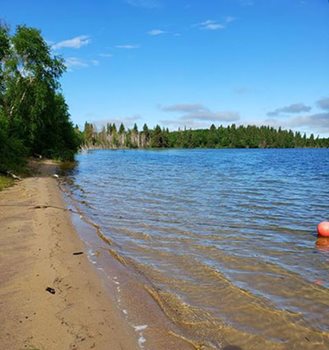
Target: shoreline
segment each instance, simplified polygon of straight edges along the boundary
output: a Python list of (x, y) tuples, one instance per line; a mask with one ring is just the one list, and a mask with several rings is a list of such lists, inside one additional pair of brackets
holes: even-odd
[(1, 312), (0, 347), (10, 350), (26, 349), (37, 350), (78, 349), (116, 350), (155, 349), (164, 350), (175, 349), (192, 349), (196, 347), (186, 339), (178, 335), (174, 327), (162, 312), (156, 302), (150, 297), (143, 281), (113, 256), (109, 245), (94, 232), (95, 228), (72, 209), (70, 205), (74, 205), (60, 186), (60, 182), (50, 175), (59, 172), (59, 164), (48, 162), (34, 162), (33, 169), (37, 176), (23, 179), (0, 193), (0, 221), (2, 225), (0, 271), (0, 302)]
[(59, 181), (59, 186), (63, 194), (65, 202), (70, 210), (72, 223), (77, 233), (87, 249), (87, 257), (106, 287), (107, 291), (127, 324), (136, 332), (139, 349), (146, 350), (174, 350), (209, 349), (206, 345), (197, 343), (181, 334), (183, 330), (177, 327), (163, 309), (157, 298), (154, 298), (154, 291), (153, 286), (147, 276), (137, 269), (132, 260), (121, 255), (118, 251), (120, 247), (103, 233), (102, 228), (96, 223), (89, 218), (80, 206), (80, 201), (73, 197), (68, 184), (64, 182)]
[[(136, 334), (124, 321), (115, 305), (109, 296), (103, 282), (95, 272), (85, 253), (85, 246), (73, 228), (69, 214), (65, 210), (65, 204), (55, 179), (48, 177), (32, 177), (23, 180), (2, 192), (0, 196), (2, 234), (0, 238), (1, 250), (0, 300), (1, 314), (0, 346), (5, 349), (33, 349), (37, 350), (68, 349), (139, 349)], [(84, 254), (73, 255), (80, 252)]]

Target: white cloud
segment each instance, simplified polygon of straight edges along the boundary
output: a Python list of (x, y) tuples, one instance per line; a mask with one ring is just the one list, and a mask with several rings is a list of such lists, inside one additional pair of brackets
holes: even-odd
[(154, 29), (149, 31), (146, 33), (152, 36), (158, 36), (163, 34), (167, 34), (165, 33), (167, 32), (159, 29)]
[(217, 21), (208, 19), (208, 20), (201, 22), (195, 25), (197, 27), (201, 30), (209, 30), (213, 31), (216, 30), (225, 29), (227, 26), (229, 24), (236, 20), (236, 18), (231, 16), (227, 16), (221, 21)]
[(329, 97), (325, 97), (327, 98), (323, 98), (317, 101), (316, 103), (318, 107), (324, 110), (329, 110)]
[(240, 119), (239, 113), (232, 111), (217, 111), (215, 112), (206, 107), (201, 104), (174, 104), (176, 105), (164, 106), (160, 106), (160, 109), (165, 112), (175, 112), (184, 113), (179, 120), (184, 122), (201, 121), (216, 122), (220, 121), (225, 122), (231, 122), (236, 121)]
[(88, 67), (88, 63), (76, 57), (69, 57), (65, 59), (65, 63), (66, 67), (70, 69), (73, 68), (83, 68)]
[(288, 126), (295, 127), (304, 126), (312, 128), (317, 128), (320, 130), (324, 131), (329, 132), (329, 112), (327, 113), (321, 113), (305, 116), (295, 117), (287, 121)]
[(306, 105), (302, 103), (297, 103), (291, 105), (278, 108), (273, 111), (267, 113), (268, 116), (277, 116), (283, 113), (294, 113), (309, 112), (311, 109), (311, 107)]
[(94, 59), (92, 60), (86, 60), (75, 57), (69, 57), (65, 59), (65, 64), (69, 71), (76, 69), (86, 68), (91, 66), (95, 66), (99, 65), (99, 61)]
[(269, 119), (265, 120), (265, 123), (275, 127), (279, 126), (289, 128), (298, 128), (305, 127), (310, 130), (316, 131), (321, 133), (326, 132), (324, 133), (329, 133), (329, 111), (324, 113), (320, 113), (309, 115), (300, 116), (287, 118), (278, 120), (279, 119)]
[(213, 30), (224, 29), (225, 27), (224, 25), (216, 21), (212, 20), (207, 20), (198, 24), (197, 25), (200, 29), (205, 30)]
[(74, 38), (62, 41), (55, 44), (52, 47), (54, 50), (64, 48), (73, 48), (77, 49), (82, 47), (83, 46), (88, 45), (91, 41), (90, 37), (85, 35), (81, 35), (81, 36), (74, 37)]
[(116, 48), (123, 49), (136, 49), (140, 48), (140, 45), (134, 44), (126, 44), (122, 45), (116, 45)]

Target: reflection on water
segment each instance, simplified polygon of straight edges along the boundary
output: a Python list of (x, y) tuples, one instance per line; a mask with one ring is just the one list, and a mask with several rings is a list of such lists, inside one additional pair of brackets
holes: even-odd
[[(320, 251), (324, 252), (328, 252), (329, 254), (329, 237), (318, 237), (316, 243), (316, 248)], [(329, 255), (328, 258), (329, 260)]]
[(204, 348), (237, 349), (329, 349), (329, 240), (314, 237), (317, 223), (328, 218), (329, 208), (329, 150), (299, 149), (294, 150), (179, 150), (157, 151), (96, 151), (78, 156), (79, 165), (70, 175), (74, 197), (84, 204), (83, 209), (114, 243), (110, 249), (128, 264), (147, 277), (150, 283), (147, 290), (167, 315), (184, 331), (184, 335), (204, 345)]

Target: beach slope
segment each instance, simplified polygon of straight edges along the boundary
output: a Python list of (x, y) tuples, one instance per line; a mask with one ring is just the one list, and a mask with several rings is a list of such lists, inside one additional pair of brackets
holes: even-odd
[(0, 193), (0, 310), (0, 348), (10, 350), (31, 349), (35, 350), (82, 349), (122, 349), (137, 349), (137, 343), (135, 334), (122, 319), (116, 306), (109, 296), (102, 281), (87, 258), (84, 245), (72, 226), (69, 213), (66, 209), (56, 179), (49, 177), (33, 177), (22, 180), (14, 186)]

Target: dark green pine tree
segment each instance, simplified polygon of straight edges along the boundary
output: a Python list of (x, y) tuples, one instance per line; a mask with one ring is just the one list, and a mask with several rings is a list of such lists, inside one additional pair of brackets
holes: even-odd
[(152, 132), (151, 137), (151, 147), (154, 148), (163, 148), (165, 143), (163, 133), (161, 127), (158, 125), (156, 125), (156, 126)]

